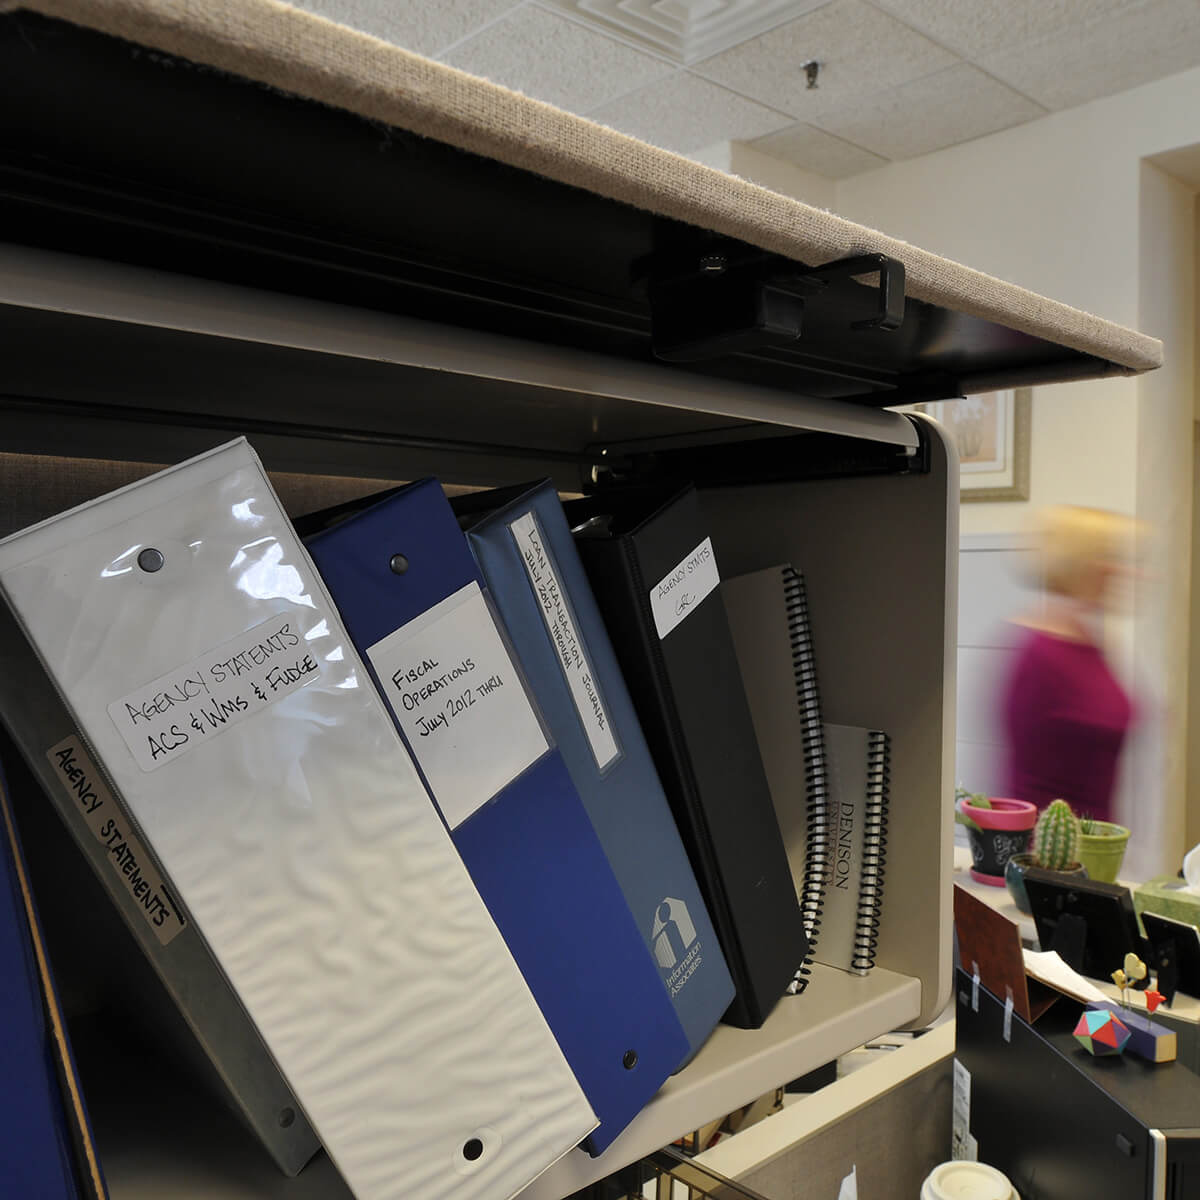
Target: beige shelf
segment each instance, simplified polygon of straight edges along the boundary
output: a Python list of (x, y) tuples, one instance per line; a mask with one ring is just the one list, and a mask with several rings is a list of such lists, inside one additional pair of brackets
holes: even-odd
[(918, 980), (879, 969), (861, 977), (816, 965), (809, 988), (801, 996), (784, 998), (760, 1031), (720, 1026), (690, 1065), (671, 1079), (618, 1140), (598, 1159), (575, 1150), (519, 1196), (519, 1200), (558, 1200), (677, 1139), (696, 1127), (826, 1063), (883, 1032), (913, 1021), (921, 1008), (921, 989)]

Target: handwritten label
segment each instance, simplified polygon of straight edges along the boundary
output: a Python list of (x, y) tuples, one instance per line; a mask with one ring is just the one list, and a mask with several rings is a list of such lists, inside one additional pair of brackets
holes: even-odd
[(456, 828), (548, 750), (548, 743), (478, 584), (473, 582), (367, 649), (367, 656), (379, 676), (385, 696), (451, 830)]
[(312, 682), (319, 674), (322, 666), (290, 616), (276, 615), (182, 667), (147, 684), (108, 706), (109, 714), (141, 769), (148, 773), (177, 758)]
[(598, 768), (602, 771), (618, 757), (619, 750), (591, 663), (576, 628), (572, 613), (535, 516), (532, 510), (508, 525), (521, 555), (548, 632)]
[(81, 813), (87, 826), (103, 847), (105, 859), (121, 885), (134, 900), (138, 911), (164, 947), (186, 927), (187, 922), (146, 853), (78, 737), (72, 735), (48, 750), (47, 755), (55, 776), (72, 805)]
[(705, 538), (698, 546), (650, 590), (650, 602), (658, 637), (662, 640), (701, 604), (703, 600), (719, 585), (720, 579), (710, 538)]

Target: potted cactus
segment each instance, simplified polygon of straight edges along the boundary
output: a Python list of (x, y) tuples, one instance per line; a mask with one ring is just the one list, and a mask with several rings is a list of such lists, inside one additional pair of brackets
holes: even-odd
[(1005, 867), (1011, 857), (1027, 848), (1037, 814), (1035, 806), (1025, 801), (1002, 798), (989, 798), (981, 794), (972, 794), (961, 788), (957, 790), (956, 821), (966, 827), (973, 863), (971, 874), (975, 880), (994, 886), (1003, 886)]
[(1080, 822), (1064, 799), (1055, 799), (1039, 816), (1035, 825), (1031, 852), (1013, 856), (1006, 865), (1005, 881), (1014, 902), (1021, 911), (1029, 914), (1030, 908), (1024, 882), (1024, 872), (1027, 867), (1032, 866), (1065, 874), (1087, 877), (1087, 872), (1079, 861), (1080, 839)]

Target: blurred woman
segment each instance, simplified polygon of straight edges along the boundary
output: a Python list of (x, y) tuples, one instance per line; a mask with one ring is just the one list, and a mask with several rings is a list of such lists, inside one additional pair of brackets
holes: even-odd
[(1007, 796), (1030, 801), (1040, 809), (1059, 796), (1067, 800), (1078, 815), (1113, 821), (1114, 789), (1120, 752), (1135, 714), (1131, 700), (1111, 670), (1102, 649), (1103, 617), (1118, 576), (1125, 572), (1133, 526), (1130, 520), (1101, 510), (1061, 505), (1045, 511), (1039, 519), (1039, 556), (1045, 600), (1043, 613), (1024, 620), (1016, 659), (1005, 686), (1000, 714), (1007, 739)]

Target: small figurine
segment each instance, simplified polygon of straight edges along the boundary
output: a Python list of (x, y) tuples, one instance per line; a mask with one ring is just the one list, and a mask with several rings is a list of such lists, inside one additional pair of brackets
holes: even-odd
[(1164, 999), (1163, 994), (1150, 987), (1144, 992), (1147, 1014), (1135, 1012), (1129, 1004), (1128, 989), (1147, 978), (1147, 966), (1136, 954), (1130, 953), (1125, 956), (1123, 968), (1114, 971), (1111, 977), (1121, 992), (1121, 1007), (1111, 1004), (1096, 1004), (1084, 1017), (1092, 1016), (1101, 1021), (1106, 1013), (1125, 1029), (1125, 1035), (1117, 1049), (1113, 1049), (1106, 1038), (1099, 1047), (1085, 1040), (1093, 1036), (1084, 1032), (1082, 1020), (1074, 1032), (1077, 1039), (1094, 1054), (1126, 1053), (1153, 1063), (1173, 1062), (1177, 1056), (1177, 1041), (1175, 1032), (1151, 1021), (1149, 1017)]
[(1131, 952), (1125, 956), (1123, 968), (1114, 971), (1111, 977), (1116, 985), (1122, 992), (1122, 1006), (1129, 1010), (1128, 995), (1128, 988), (1147, 978), (1147, 966), (1135, 953)]
[(1130, 1037), (1130, 1030), (1113, 1012), (1103, 1009), (1090, 1009), (1084, 1011), (1073, 1032), (1074, 1036), (1087, 1051), (1097, 1057), (1121, 1054)]

